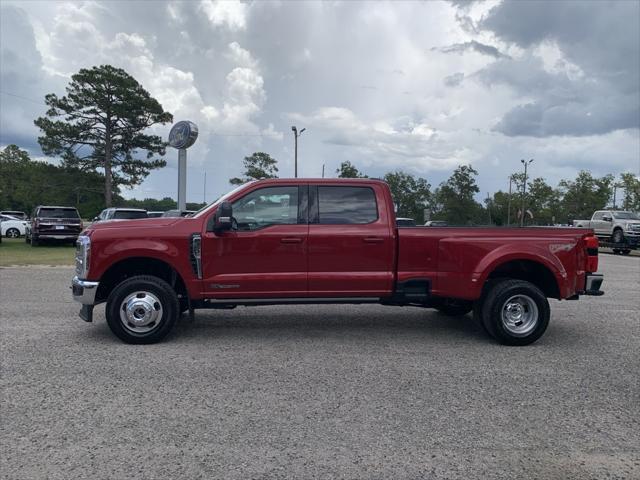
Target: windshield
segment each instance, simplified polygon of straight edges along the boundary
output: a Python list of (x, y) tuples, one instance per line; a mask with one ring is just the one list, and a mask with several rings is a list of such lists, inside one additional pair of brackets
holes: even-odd
[(141, 211), (116, 211), (113, 218), (116, 219), (133, 219), (148, 218), (148, 216), (147, 212)]
[(640, 220), (640, 216), (637, 214), (633, 212), (613, 212), (613, 214), (614, 218), (619, 219), (623, 219)]
[(52, 218), (75, 219), (79, 219), (78, 211), (74, 209), (58, 208), (41, 208), (38, 213), (38, 217), (47, 218)]
[(202, 208), (190, 216), (197, 218), (203, 213), (208, 210), (212, 207), (228, 199), (232, 195), (239, 190), (247, 185), (253, 182), (248, 182), (244, 184), (237, 187), (220, 197), (212, 203)]

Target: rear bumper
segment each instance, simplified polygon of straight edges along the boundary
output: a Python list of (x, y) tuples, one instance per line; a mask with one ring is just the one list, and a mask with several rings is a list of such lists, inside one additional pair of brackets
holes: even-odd
[(79, 279), (76, 275), (72, 281), (72, 289), (73, 299), (78, 302), (84, 305), (95, 305), (95, 298), (99, 282), (95, 282)]
[(602, 274), (590, 273), (586, 275), (585, 291), (581, 293), (585, 295), (596, 296), (600, 296), (604, 294), (604, 293), (600, 288), (603, 282), (604, 278)]
[(47, 240), (76, 240), (80, 233), (73, 233), (53, 234), (45, 233), (47, 234), (42, 234), (34, 232), (32, 236), (38, 239)]

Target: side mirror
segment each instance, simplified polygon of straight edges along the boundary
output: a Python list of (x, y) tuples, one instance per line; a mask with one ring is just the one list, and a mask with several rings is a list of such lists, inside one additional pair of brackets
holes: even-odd
[(95, 217), (94, 217), (92, 221), (95, 222), (99, 220), (99, 217), (97, 216)]
[(214, 216), (213, 228), (211, 229), (216, 233), (221, 233), (225, 231), (231, 230), (233, 226), (233, 217), (232, 206), (230, 202), (222, 202), (218, 208)]

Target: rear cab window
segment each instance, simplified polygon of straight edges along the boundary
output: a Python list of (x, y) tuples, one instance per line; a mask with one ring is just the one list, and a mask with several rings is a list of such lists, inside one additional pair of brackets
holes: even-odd
[(148, 216), (147, 212), (141, 211), (116, 211), (114, 217), (112, 218), (117, 219), (135, 219), (148, 218)]
[(318, 204), (317, 221), (313, 223), (329, 225), (350, 224), (366, 224), (374, 222), (378, 219), (378, 208), (375, 193), (372, 187), (364, 186), (326, 186), (320, 185), (317, 187), (318, 195), (317, 206)]

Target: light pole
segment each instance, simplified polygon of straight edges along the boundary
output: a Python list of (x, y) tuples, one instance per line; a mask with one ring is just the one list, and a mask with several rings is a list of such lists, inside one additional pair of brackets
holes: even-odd
[(524, 226), (525, 208), (526, 184), (527, 180), (527, 169), (528, 165), (532, 163), (535, 159), (531, 159), (527, 161), (521, 158), (521, 162), (524, 166), (524, 175), (523, 190), (521, 206), (521, 222), (520, 226), (522, 227)]
[(509, 175), (509, 188), (508, 207), (508, 211), (507, 226), (510, 226), (510, 215), (511, 203), (512, 191), (512, 187), (513, 175)]
[(307, 128), (302, 128), (298, 133), (298, 131), (296, 126), (292, 126), (291, 129), (293, 131), (294, 135), (294, 177), (296, 178), (298, 177), (297, 158), (297, 152), (298, 138), (306, 129)]

